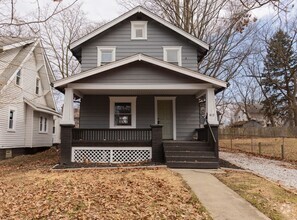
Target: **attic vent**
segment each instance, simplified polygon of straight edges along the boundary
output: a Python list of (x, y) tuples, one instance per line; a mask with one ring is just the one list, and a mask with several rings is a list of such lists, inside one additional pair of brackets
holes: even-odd
[(138, 14), (136, 17), (137, 20), (143, 20), (143, 18), (142, 14)]

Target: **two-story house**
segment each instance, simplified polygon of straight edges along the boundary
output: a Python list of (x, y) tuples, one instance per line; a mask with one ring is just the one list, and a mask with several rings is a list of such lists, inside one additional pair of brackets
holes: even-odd
[[(167, 163), (169, 167), (214, 168), (218, 167), (217, 128), (218, 124), (215, 100), (215, 94), (226, 87), (226, 82), (202, 74), (197, 71), (197, 64), (206, 54), (210, 46), (145, 9), (141, 7), (135, 8), (71, 44), (71, 51), (81, 64), (82, 73), (54, 82), (54, 86), (65, 94), (63, 117), (61, 121), (62, 138), (61, 143), (61, 163), (69, 166), (73, 163), (91, 162), (96, 163), (124, 163), (146, 161), (151, 161), (157, 163)], [(79, 128), (74, 128), (73, 100), (74, 96), (81, 98)], [(204, 103), (208, 123), (201, 125), (199, 103)]]
[(7, 37), (1, 37), (0, 40), (0, 159), (11, 157), (20, 154), (33, 152), (43, 147), (48, 147), (52, 146), (53, 140), (53, 116), (61, 117), (56, 110), (55, 102), (53, 98), (52, 90), (50, 83), (54, 81), (54, 77), (49, 66), (47, 59), (45, 58), (43, 49), (38, 39), (30, 39)]

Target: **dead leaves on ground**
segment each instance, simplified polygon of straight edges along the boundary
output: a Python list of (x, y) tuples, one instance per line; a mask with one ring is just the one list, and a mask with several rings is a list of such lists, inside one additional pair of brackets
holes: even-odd
[[(201, 212), (201, 206), (197, 201), (193, 199), (190, 191), (184, 187), (181, 179), (169, 170), (165, 169), (130, 169), (96, 170), (95, 169), (74, 171), (51, 171), (47, 168), (37, 169), (19, 170), (11, 170), (0, 178), (0, 219), (203, 219), (208, 214)], [(1, 162), (0, 170), (5, 164)]]

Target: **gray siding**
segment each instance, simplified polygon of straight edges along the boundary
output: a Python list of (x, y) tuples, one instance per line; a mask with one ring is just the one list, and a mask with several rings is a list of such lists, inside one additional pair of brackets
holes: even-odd
[(200, 83), (203, 81), (190, 77), (159, 67), (147, 63), (141, 62), (137, 62), (135, 63), (129, 64), (125, 66), (114, 69), (101, 73), (95, 75), (78, 81), (75, 83), (137, 83), (135, 84), (142, 83), (177, 83), (175, 84), (182, 83)]
[(97, 46), (116, 46), (116, 60), (120, 59), (139, 53), (141, 53), (163, 60), (163, 46), (182, 46), (182, 66), (197, 71), (197, 46), (175, 32), (158, 23), (147, 17), (143, 16), (143, 20), (148, 20), (147, 29), (148, 36), (147, 40), (131, 40), (131, 25), (130, 21), (137, 20), (135, 16), (132, 17), (122, 22), (83, 44), (81, 56), (82, 71), (97, 67)]
[(176, 99), (176, 120), (177, 140), (192, 140), (193, 135), (196, 128), (198, 128), (199, 124), (199, 113), (198, 100), (194, 97), (196, 96), (178, 96)]
[[(82, 100), (80, 107), (80, 128), (109, 128), (109, 96), (93, 95), (86, 95)], [(191, 140), (193, 136), (195, 129), (198, 128), (199, 122), (199, 117), (198, 102), (195, 96), (176, 96), (176, 118), (177, 136), (177, 140)], [(154, 100), (154, 96), (148, 95), (142, 96), (137, 96), (136, 113), (136, 128), (146, 128), (150, 127), (150, 125), (155, 123), (155, 115)]]

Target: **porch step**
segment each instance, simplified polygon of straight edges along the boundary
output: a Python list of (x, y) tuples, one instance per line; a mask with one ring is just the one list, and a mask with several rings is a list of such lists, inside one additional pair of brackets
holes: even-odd
[(201, 145), (169, 145), (169, 146), (166, 144), (162, 145), (164, 146), (164, 151), (209, 151), (213, 152), (213, 148), (205, 143), (204, 145), (200, 144)]
[(216, 162), (218, 161), (216, 157), (214, 155), (212, 156), (207, 156), (199, 155), (193, 156), (178, 155), (170, 156), (166, 155), (166, 161), (170, 161), (183, 162), (205, 162), (203, 161), (210, 162)]
[(166, 163), (168, 167), (175, 168), (180, 168), (201, 169), (215, 169), (219, 167), (218, 159), (215, 154), (214, 150), (207, 142), (185, 141), (164, 141), (163, 144), (165, 155)]
[(166, 155), (166, 157), (169, 156), (167, 157), (174, 156), (201, 156), (210, 157), (215, 156), (213, 151), (165, 151)]
[(182, 168), (199, 169), (215, 169), (219, 168), (219, 163), (217, 162), (205, 162), (207, 161), (199, 162), (191, 162), (171, 161), (167, 161), (167, 166), (171, 168)]

